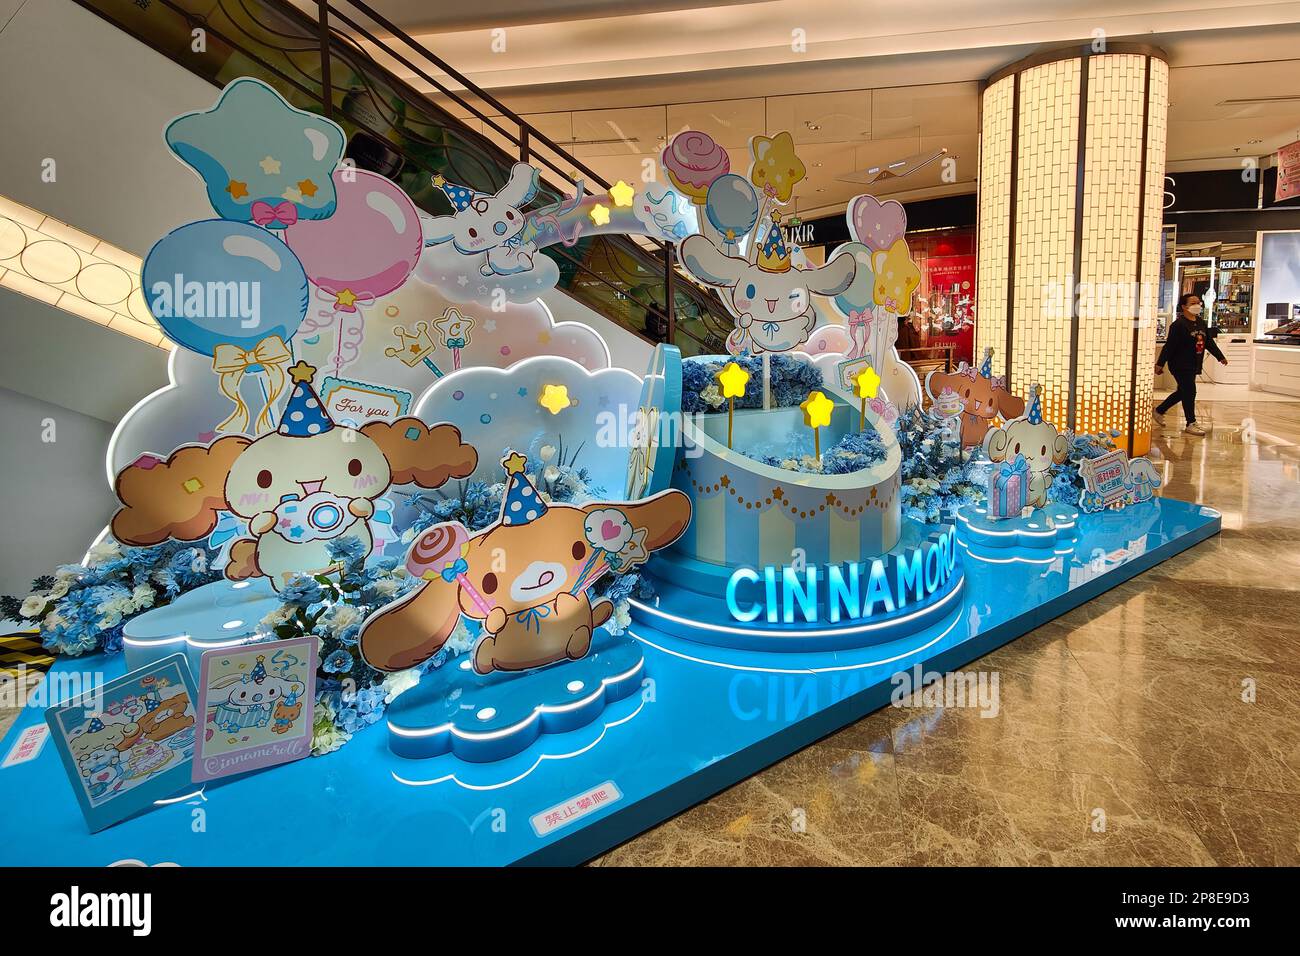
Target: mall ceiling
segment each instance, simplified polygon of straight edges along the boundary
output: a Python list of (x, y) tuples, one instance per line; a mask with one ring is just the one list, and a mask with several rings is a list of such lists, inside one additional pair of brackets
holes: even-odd
[[(494, 0), (430, 4), (423, 0), (369, 0), (372, 7), (610, 180), (639, 176), (644, 161), (681, 128), (704, 128), (729, 150), (734, 166), (744, 167), (749, 136), (789, 129), (810, 171), (798, 194), (800, 215), (834, 211), (861, 190), (864, 170), (944, 148), (956, 159), (956, 182), (943, 182), (937, 163), (905, 178), (875, 183), (871, 191), (913, 200), (974, 191), (979, 83), (987, 74), (1036, 50), (1093, 38), (1100, 29), (1109, 40), (1135, 40), (1164, 48), (1172, 65), (1168, 166), (1171, 171), (1236, 167), (1244, 156), (1263, 156), (1300, 137), (1300, 3), (1239, 2), (1216, 8), (1197, 0), (906, 0), (783, 0), (695, 3), (678, 0)], [(391, 59), (389, 67), (424, 92), (433, 87)], [(791, 48), (796, 29), (807, 41), (802, 52)]]

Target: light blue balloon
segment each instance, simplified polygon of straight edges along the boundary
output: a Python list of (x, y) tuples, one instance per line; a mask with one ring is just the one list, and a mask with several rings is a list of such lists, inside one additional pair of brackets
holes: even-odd
[(142, 293), (151, 311), (169, 338), (186, 349), (211, 357), (217, 345), (228, 343), (247, 350), (273, 334), (288, 342), (301, 324), (308, 306), (308, 282), (304, 269), (290, 248), (268, 231), (246, 223), (215, 219), (186, 224), (163, 237), (151, 248), (142, 268)]
[(736, 174), (729, 173), (720, 177), (710, 185), (706, 197), (705, 212), (713, 226), (726, 238), (730, 231), (731, 241), (739, 241), (750, 231), (756, 222), (759, 210), (759, 202), (754, 189), (746, 179)]
[(837, 312), (847, 318), (850, 312), (861, 312), (872, 307), (874, 303), (874, 274), (871, 261), (872, 251), (860, 242), (853, 241), (840, 246), (826, 261), (847, 251), (852, 254), (856, 263), (856, 274), (848, 289), (834, 297), (833, 304)]

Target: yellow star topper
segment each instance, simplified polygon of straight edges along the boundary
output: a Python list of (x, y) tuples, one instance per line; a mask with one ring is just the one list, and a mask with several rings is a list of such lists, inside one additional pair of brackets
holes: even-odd
[(598, 226), (608, 225), (610, 219), (610, 212), (609, 208), (598, 202), (591, 210), (589, 215), (594, 224)]
[(751, 375), (734, 361), (726, 364), (720, 371), (715, 374), (715, 379), (721, 388), (723, 398), (744, 398), (745, 388)]
[(350, 308), (355, 306), (357, 299), (356, 294), (346, 287), (336, 295), (336, 299), (337, 305)]
[(554, 415), (573, 404), (567, 393), (567, 385), (545, 384), (542, 393), (537, 402)]
[(617, 207), (628, 207), (632, 206), (635, 193), (634, 188), (622, 180), (620, 180), (609, 189), (609, 195)]
[(316, 372), (316, 368), (303, 360), (299, 360), (298, 362), (287, 370), (291, 378), (294, 383), (311, 383)]
[(524, 472), (527, 462), (527, 457), (513, 450), (510, 455), (503, 459), (501, 463), (508, 475), (520, 474)]
[(829, 426), (831, 421), (831, 413), (835, 404), (822, 391), (812, 391), (800, 406), (803, 412), (805, 425), (812, 428)]
[(868, 365), (853, 378), (855, 393), (859, 398), (868, 399), (877, 397), (881, 378), (872, 366)]

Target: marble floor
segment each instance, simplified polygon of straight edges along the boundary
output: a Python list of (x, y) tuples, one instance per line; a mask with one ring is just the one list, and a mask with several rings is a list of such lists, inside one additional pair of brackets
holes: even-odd
[(1165, 494), (1214, 506), (1222, 512), (1224, 532), (965, 668), (999, 675), (1000, 713), (988, 719), (972, 708), (885, 709), (815, 744), (601, 857), (597, 865), (807, 865), (811, 864), (1062, 865), (1300, 865), (1300, 636), (1296, 600), (1300, 595), (1300, 402), (1200, 402), (1199, 418), (1215, 425), (1206, 439), (1182, 435), (1181, 411), (1172, 411), (1151, 453), (1167, 462)]

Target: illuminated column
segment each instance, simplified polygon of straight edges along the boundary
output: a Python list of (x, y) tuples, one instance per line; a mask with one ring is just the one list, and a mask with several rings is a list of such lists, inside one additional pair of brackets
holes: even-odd
[(981, 107), (976, 355), (987, 345), (995, 349), (995, 369), (1006, 373), (1013, 390), (1023, 395), (1034, 381), (1044, 386), (1043, 411), (1055, 424), (1082, 432), (1119, 430), (1130, 454), (1143, 454), (1149, 447), (1166, 127), (1168, 68), (1160, 50), (1128, 44), (1109, 44), (1104, 53), (1080, 46), (1037, 54), (992, 75), (984, 86)]

